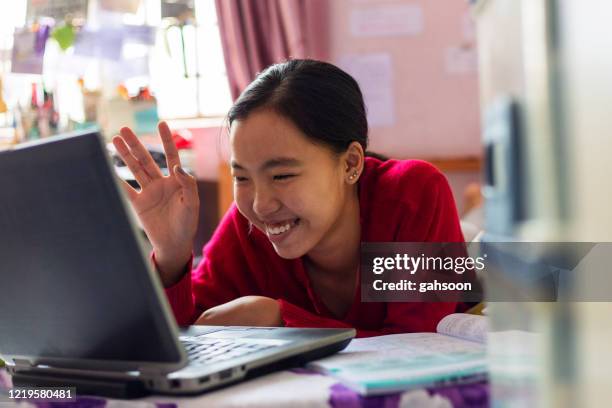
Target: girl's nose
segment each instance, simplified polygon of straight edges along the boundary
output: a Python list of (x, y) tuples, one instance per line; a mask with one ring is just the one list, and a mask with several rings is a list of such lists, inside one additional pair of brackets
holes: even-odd
[(262, 188), (258, 188), (255, 193), (252, 206), (254, 211), (260, 218), (264, 219), (271, 214), (275, 213), (281, 206), (279, 201), (270, 190), (264, 187)]

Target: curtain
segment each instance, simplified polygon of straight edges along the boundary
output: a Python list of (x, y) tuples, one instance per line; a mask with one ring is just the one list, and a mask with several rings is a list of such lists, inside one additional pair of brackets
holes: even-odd
[(322, 60), (328, 59), (328, 0), (215, 0), (225, 61), (232, 96), (234, 101), (246, 86), (255, 78), (256, 74), (271, 64), (281, 62), (290, 58), (310, 58)]

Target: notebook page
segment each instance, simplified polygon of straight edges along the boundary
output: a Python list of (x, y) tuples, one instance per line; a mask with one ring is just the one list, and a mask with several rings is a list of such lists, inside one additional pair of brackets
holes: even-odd
[(344, 365), (380, 363), (389, 360), (401, 366), (418, 358), (426, 356), (433, 357), (440, 362), (455, 360), (456, 357), (470, 357), (484, 355), (486, 350), (485, 345), (436, 333), (404, 333), (351, 340), (346, 349), (334, 355), (315, 362), (311, 365), (320, 368), (329, 368), (337, 364)]
[(461, 339), (437, 333), (403, 333), (389, 335), (355, 339), (339, 354), (357, 353), (366, 354), (370, 352), (375, 353), (380, 356), (386, 354), (398, 355), (411, 354), (414, 352), (448, 353), (470, 351), (484, 349), (478, 345)]
[(483, 316), (459, 313), (448, 315), (437, 324), (437, 332), (445, 335), (485, 344), (488, 329), (487, 318)]

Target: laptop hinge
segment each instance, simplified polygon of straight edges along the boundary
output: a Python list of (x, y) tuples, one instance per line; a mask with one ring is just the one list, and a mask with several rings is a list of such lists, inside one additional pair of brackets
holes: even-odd
[(29, 368), (33, 367), (33, 365), (30, 360), (21, 358), (12, 358), (15, 368), (21, 369), (22, 368)]
[(24, 371), (29, 369), (34, 366), (30, 360), (21, 358), (13, 358), (13, 359), (5, 361), (7, 370), (11, 375), (18, 371)]
[(142, 367), (137, 370), (141, 377), (150, 378), (152, 377), (156, 377), (160, 375), (167, 374), (168, 371), (166, 370), (161, 369), (153, 367)]

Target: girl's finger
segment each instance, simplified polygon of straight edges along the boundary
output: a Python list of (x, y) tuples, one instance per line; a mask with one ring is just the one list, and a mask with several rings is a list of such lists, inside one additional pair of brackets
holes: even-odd
[(177, 149), (172, 138), (171, 132), (166, 122), (162, 121), (158, 125), (159, 134), (161, 138), (165, 152), (168, 169), (173, 169), (176, 165), (181, 166), (180, 160)]
[(197, 182), (195, 178), (184, 171), (180, 166), (177, 165), (173, 167), (173, 174), (175, 175), (176, 179), (183, 188), (183, 197), (185, 205), (189, 207), (196, 207), (199, 202), (199, 199), (197, 186)]
[(143, 188), (151, 182), (151, 178), (148, 174), (144, 169), (142, 165), (133, 155), (125, 142), (122, 137), (116, 136), (112, 140), (113, 144), (117, 150), (118, 153), (122, 159), (126, 164), (134, 176), (141, 188)]
[(120, 128), (120, 133), (124, 141), (129, 148), (132, 154), (140, 163), (151, 179), (159, 178), (163, 176), (159, 168), (153, 159), (151, 155), (131, 129), (127, 127)]

